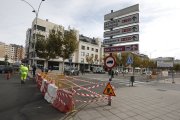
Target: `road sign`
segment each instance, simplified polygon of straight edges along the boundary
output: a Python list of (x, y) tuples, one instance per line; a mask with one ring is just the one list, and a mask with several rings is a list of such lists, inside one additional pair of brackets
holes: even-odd
[(134, 34), (132, 35), (125, 36), (121, 37), (118, 37), (110, 39), (104, 39), (103, 44), (105, 45), (116, 44), (120, 43), (133, 42), (139, 41), (139, 34)]
[(104, 30), (110, 29), (113, 28), (122, 26), (135, 23), (139, 23), (139, 13), (135, 13), (137, 14), (134, 14), (124, 17), (112, 20), (113, 21), (108, 21), (104, 23)]
[(130, 45), (118, 46), (108, 47), (104, 48), (104, 53), (108, 53), (117, 52), (135, 52), (139, 50), (139, 45), (137, 44), (132, 44)]
[(107, 83), (105, 90), (104, 88), (103, 94), (111, 96), (116, 96), (112, 87), (109, 81), (108, 84)]
[(104, 37), (107, 37), (119, 35), (123, 35), (128, 33), (139, 32), (139, 25), (132, 25), (134, 26), (130, 26), (118, 29), (110, 31), (108, 31), (104, 32)]
[(127, 59), (127, 62), (125, 63), (129, 64), (133, 64), (133, 60), (132, 56), (129, 55)]
[(111, 69), (112, 68), (115, 66), (116, 62), (115, 63), (115, 58), (112, 56), (107, 56), (105, 59), (105, 65), (106, 67)]

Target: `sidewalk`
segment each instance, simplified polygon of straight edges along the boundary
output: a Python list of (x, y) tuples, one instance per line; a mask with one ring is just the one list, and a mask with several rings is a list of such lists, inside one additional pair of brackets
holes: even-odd
[[(115, 94), (116, 92), (116, 97), (113, 97), (112, 103), (110, 107), (109, 105), (108, 107), (107, 102), (92, 103), (83, 108), (81, 111), (77, 112), (77, 114), (67, 119), (74, 120), (180, 120), (180, 91), (172, 90), (167, 90), (149, 86), (145, 84), (145, 86), (126, 87), (124, 88), (116, 89)], [(175, 78), (175, 82), (180, 85), (180, 79)], [(173, 82), (169, 79), (164, 81), (166, 82)], [(163, 80), (159, 82), (164, 82)]]

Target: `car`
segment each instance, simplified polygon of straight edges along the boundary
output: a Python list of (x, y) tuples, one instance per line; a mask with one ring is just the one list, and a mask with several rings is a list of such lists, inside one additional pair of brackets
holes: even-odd
[(152, 75), (152, 72), (150, 71), (145, 71), (141, 73), (147, 75)]
[(64, 70), (64, 74), (67, 75), (79, 75), (79, 71), (78, 68), (74, 67), (68, 67), (70, 68), (65, 68)]
[(0, 65), (0, 73), (4, 73), (5, 65)]
[(8, 73), (8, 72), (12, 73), (13, 71), (13, 67), (11, 66), (0, 65), (0, 73)]
[(105, 69), (104, 71), (103, 67), (94, 67), (93, 69), (93, 73), (100, 73), (104, 74), (105, 73)]

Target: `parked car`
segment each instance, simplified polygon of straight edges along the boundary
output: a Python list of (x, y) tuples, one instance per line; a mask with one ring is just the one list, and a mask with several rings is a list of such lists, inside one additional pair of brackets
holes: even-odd
[(0, 65), (0, 73), (8, 73), (8, 72), (12, 73), (13, 71), (13, 67), (11, 66)]
[(4, 73), (5, 66), (4, 65), (0, 65), (0, 73)]
[(67, 75), (79, 75), (79, 71), (78, 68), (72, 67), (68, 67), (70, 68), (65, 68), (64, 70), (64, 74)]
[(103, 73), (104, 75), (105, 71), (103, 68), (103, 67), (94, 67), (93, 69), (93, 73)]

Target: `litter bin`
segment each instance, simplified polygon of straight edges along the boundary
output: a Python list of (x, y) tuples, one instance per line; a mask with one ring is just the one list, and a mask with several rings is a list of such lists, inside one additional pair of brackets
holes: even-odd
[(134, 76), (132, 76), (131, 75), (130, 80), (133, 87), (134, 80), (135, 82)]

